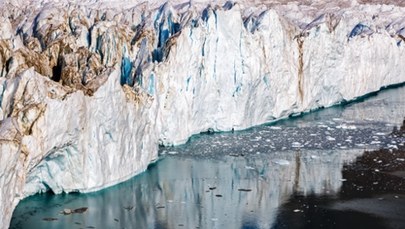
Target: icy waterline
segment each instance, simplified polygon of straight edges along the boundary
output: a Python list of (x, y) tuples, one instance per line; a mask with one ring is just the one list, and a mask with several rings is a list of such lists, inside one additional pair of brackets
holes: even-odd
[[(333, 226), (339, 228), (350, 228), (366, 226), (370, 228), (390, 228), (390, 224), (400, 229), (404, 222), (394, 209), (403, 209), (405, 184), (401, 175), (405, 165), (405, 152), (396, 152), (398, 148), (405, 149), (405, 135), (400, 135), (400, 126), (405, 129), (405, 87), (383, 91), (360, 102), (325, 109), (295, 118), (281, 121), (273, 125), (256, 127), (248, 131), (196, 136), (185, 145), (161, 149), (163, 159), (143, 173), (127, 182), (95, 193), (86, 194), (52, 195), (45, 194), (29, 197), (18, 206), (13, 217), (11, 228), (28, 228), (34, 225), (38, 228), (59, 228), (84, 227), (107, 228), (123, 227), (152, 228), (236, 228), (247, 227), (256, 229), (267, 228), (300, 228), (304, 225), (313, 228)], [(84, 214), (63, 215), (58, 213), (64, 209), (75, 209), (84, 207), (88, 208)], [(324, 144), (326, 135), (335, 138), (332, 144)], [(380, 153), (363, 151), (376, 148), (388, 149)], [(299, 142), (303, 147), (293, 148), (293, 142)], [(371, 143), (377, 139), (380, 143), (376, 145)]]
[(43, 1), (25, 5), (2, 0), (5, 10), (0, 13), (0, 95), (1, 100), (0, 115), (0, 203), (0, 219), (3, 228), (7, 226), (13, 210), (19, 201), (29, 195), (50, 190), (56, 193), (93, 191), (119, 183), (145, 170), (148, 164), (157, 159), (158, 145), (176, 145), (186, 142), (190, 136), (210, 130), (217, 131), (239, 130), (321, 107), (327, 107), (345, 100), (351, 100), (389, 85), (405, 82), (405, 75), (401, 60), (405, 59), (405, 48), (403, 37), (405, 8), (393, 5), (363, 5), (351, 0), (341, 4), (318, 2), (314, 5), (281, 2), (275, 5), (270, 4), (257, 6), (248, 2), (220, 4), (165, 4), (155, 8), (132, 0), (130, 7), (118, 4), (113, 7), (110, 1), (83, 1), (83, 4), (63, 1), (53, 2)]

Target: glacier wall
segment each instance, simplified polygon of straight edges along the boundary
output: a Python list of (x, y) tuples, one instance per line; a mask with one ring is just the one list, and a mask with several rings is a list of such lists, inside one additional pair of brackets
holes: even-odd
[(1, 101), (0, 118), (0, 200), (3, 204), (0, 208), (1, 228), (7, 228), (14, 207), (23, 197), (52, 189), (55, 193), (79, 191), (83, 192), (94, 191), (123, 181), (145, 169), (149, 163), (157, 158), (157, 145), (183, 144), (190, 136), (201, 132), (238, 130), (352, 99), (377, 90), (384, 86), (405, 82), (401, 61), (405, 56), (404, 47), (405, 23), (403, 19), (405, 8), (392, 5), (362, 5), (353, 1), (345, 5), (321, 4), (310, 5), (291, 3), (269, 4), (217, 2), (208, 6), (208, 2), (198, 1), (181, 4), (176, 1), (160, 5), (155, 0), (149, 4), (133, 1), (125, 5), (109, 1), (72, 3), (61, 1), (55, 3), (44, 1), (24, 4), (1, 1), (1, 6), (8, 9), (0, 14), (0, 97)]

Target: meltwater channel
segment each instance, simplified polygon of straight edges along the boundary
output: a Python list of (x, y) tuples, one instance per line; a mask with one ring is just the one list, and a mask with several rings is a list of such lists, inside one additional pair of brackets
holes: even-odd
[(10, 228), (164, 228), (303, 228), (405, 228), (405, 86), (386, 90), (352, 103), (341, 105), (239, 132), (231, 133), (204, 134), (192, 137), (186, 145), (160, 149), (160, 160), (149, 167), (147, 171), (122, 184), (95, 193), (54, 195), (49, 193), (32, 196), (20, 202), (13, 215)]

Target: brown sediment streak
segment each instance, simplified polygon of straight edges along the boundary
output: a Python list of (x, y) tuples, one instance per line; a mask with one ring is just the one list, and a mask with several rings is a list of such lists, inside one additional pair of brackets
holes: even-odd
[(303, 79), (304, 81), (303, 74), (304, 67), (303, 54), (303, 45), (304, 41), (302, 37), (298, 37), (297, 39), (299, 55), (298, 58), (298, 91), (301, 103), (303, 100), (304, 95), (303, 86)]

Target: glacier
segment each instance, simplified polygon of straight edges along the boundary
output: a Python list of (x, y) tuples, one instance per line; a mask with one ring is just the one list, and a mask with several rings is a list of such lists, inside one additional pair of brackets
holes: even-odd
[(405, 9), (402, 3), (394, 1), (339, 1), (314, 1), (307, 3), (283, 0), (275, 1), (167, 1), (140, 1), (86, 0), (80, 1), (20, 0), (16, 1), (0, 0), (0, 26), (0, 203), (0, 228), (7, 228), (14, 208), (23, 197), (50, 190), (55, 193), (70, 192), (91, 192), (119, 183), (145, 170), (149, 163), (157, 159), (158, 145), (170, 146), (185, 143), (191, 135), (209, 131), (224, 131), (239, 130), (354, 99), (388, 86), (405, 82), (405, 76), (401, 60), (405, 59)]

